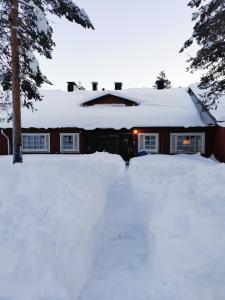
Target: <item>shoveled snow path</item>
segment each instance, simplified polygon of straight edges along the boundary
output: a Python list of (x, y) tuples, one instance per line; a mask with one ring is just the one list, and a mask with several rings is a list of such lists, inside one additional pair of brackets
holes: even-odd
[(95, 241), (100, 245), (99, 250), (93, 270), (89, 279), (78, 300), (87, 300), (91, 299), (98, 300), (108, 300), (131, 299), (140, 300), (149, 299), (148, 293), (150, 280), (149, 275), (149, 252), (148, 245), (147, 228), (143, 219), (143, 214), (140, 202), (138, 203), (133, 192), (127, 169), (122, 176), (115, 182), (109, 191), (104, 217), (102, 221), (103, 231), (99, 236), (99, 240)]

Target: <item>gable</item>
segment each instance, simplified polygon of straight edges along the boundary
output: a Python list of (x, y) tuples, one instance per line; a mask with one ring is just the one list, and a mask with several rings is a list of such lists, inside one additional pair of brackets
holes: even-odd
[(109, 94), (102, 96), (85, 102), (81, 105), (83, 106), (87, 106), (102, 105), (115, 105), (132, 106), (138, 106), (138, 103), (134, 101), (121, 97)]

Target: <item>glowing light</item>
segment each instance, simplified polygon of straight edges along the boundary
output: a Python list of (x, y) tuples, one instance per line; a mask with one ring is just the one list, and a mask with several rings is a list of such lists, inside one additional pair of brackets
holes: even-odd
[(183, 141), (183, 145), (190, 145), (190, 141), (189, 137), (186, 137)]
[(136, 128), (134, 131), (133, 129), (133, 134), (136, 135), (138, 134), (138, 130)]

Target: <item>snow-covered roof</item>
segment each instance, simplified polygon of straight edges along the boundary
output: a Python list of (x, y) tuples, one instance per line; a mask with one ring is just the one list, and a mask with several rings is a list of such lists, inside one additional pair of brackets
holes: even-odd
[[(174, 88), (167, 90), (157, 90), (149, 88), (140, 88), (138, 89), (131, 89), (120, 91), (81, 91), (67, 92), (59, 90), (44, 90), (40, 92), (44, 97), (43, 101), (36, 104), (37, 111), (33, 112), (24, 108), (22, 110), (22, 128), (28, 128), (32, 127), (41, 128), (76, 127), (85, 129), (106, 128), (113, 128), (118, 129), (125, 128), (129, 129), (135, 127), (189, 127), (208, 126), (202, 120), (191, 98), (188, 93), (186, 88)], [(85, 102), (109, 94), (117, 96), (137, 102), (138, 106), (98, 105), (87, 107), (81, 106)], [(1, 123), (0, 128), (6, 128), (11, 127), (11, 123)]]
[[(216, 108), (213, 108), (209, 109), (210, 114), (215, 118), (219, 126), (220, 125), (221, 127), (225, 127), (225, 94), (218, 99), (218, 103)], [(204, 91), (199, 89), (197, 84), (193, 84), (190, 86), (193, 91), (199, 100), (201, 100), (201, 96), (204, 92)]]

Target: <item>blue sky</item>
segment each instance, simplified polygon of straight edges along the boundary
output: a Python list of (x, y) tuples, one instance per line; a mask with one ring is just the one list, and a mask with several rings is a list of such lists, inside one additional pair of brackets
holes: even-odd
[(108, 1), (104, 0), (80, 0), (76, 2), (79, 6), (84, 8), (90, 17), (95, 27), (95, 31), (83, 29), (80, 25), (55, 18), (51, 18), (56, 46), (53, 53), (53, 59), (49, 61), (41, 58), (40, 62), (42, 70), (54, 84), (54, 88), (66, 89), (66, 81), (81, 81), (87, 89), (91, 89), (91, 81), (98, 81), (100, 88), (112, 89), (115, 81), (123, 81), (124, 88), (135, 87), (151, 87), (160, 71), (165, 70), (168, 77), (171, 81), (173, 86), (185, 86), (198, 80), (199, 73), (191, 74), (186, 72), (188, 56), (193, 54), (194, 48), (182, 54), (178, 53), (184, 41), (192, 34), (191, 10), (187, 5), (188, 0), (141, 0), (137, 1), (123, 0)]

